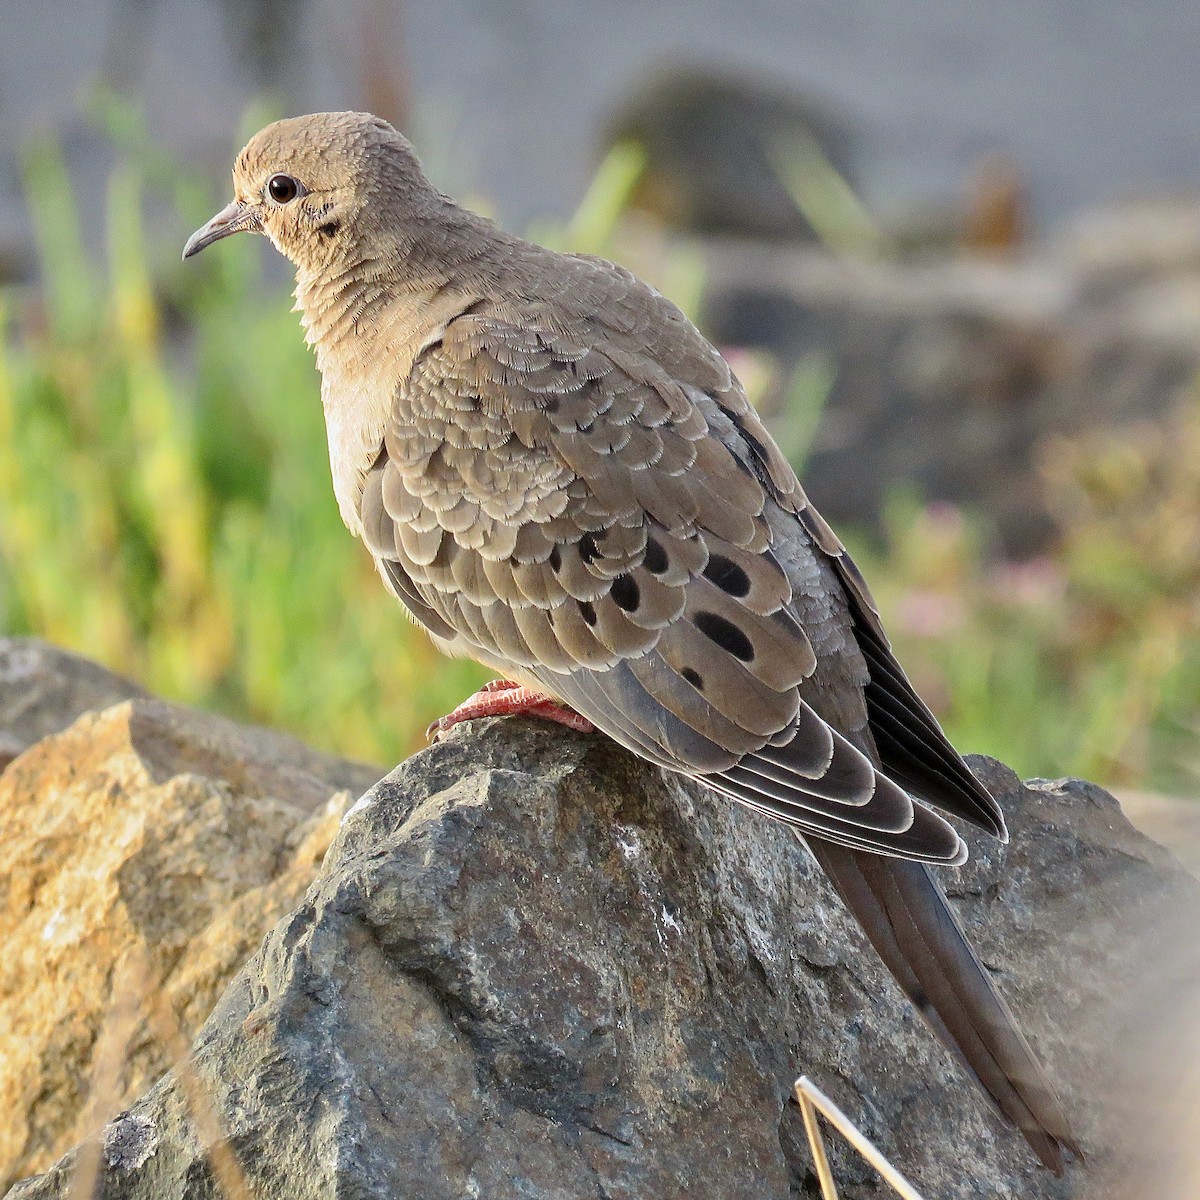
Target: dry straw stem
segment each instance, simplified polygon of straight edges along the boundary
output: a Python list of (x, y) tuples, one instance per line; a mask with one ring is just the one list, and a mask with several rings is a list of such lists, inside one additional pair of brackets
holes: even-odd
[(802, 1076), (795, 1082), (794, 1091), (801, 1110), (822, 1194), (823, 1200), (838, 1200), (837, 1194), (817, 1116), (818, 1111), (832, 1124), (903, 1200), (923, 1200), (920, 1195), (853, 1123), (809, 1078)]
[(202, 1144), (207, 1146), (210, 1162), (218, 1187), (226, 1200), (256, 1200), (256, 1194), (249, 1184), (229, 1144), (204, 1083), (197, 1075), (188, 1052), (189, 1047), (164, 993), (157, 991), (150, 996), (149, 1015), (153, 1032), (175, 1062), (174, 1070)]
[[(113, 1002), (99, 1038), (87, 1111), (93, 1125), (114, 1110), (121, 1064), (127, 1047), (141, 1019), (146, 1019), (155, 1038), (167, 1049), (200, 1143), (207, 1147), (211, 1167), (222, 1200), (258, 1200), (227, 1139), (204, 1082), (198, 1077), (189, 1054), (189, 1047), (165, 994), (151, 986), (149, 964), (144, 949), (139, 947), (129, 953), (118, 970)], [(103, 1146), (103, 1134), (87, 1140), (79, 1151), (68, 1200), (91, 1200), (95, 1195)]]
[[(89, 1092), (81, 1123), (84, 1129), (96, 1127), (115, 1110), (123, 1058), (143, 1013), (142, 997), (149, 991), (145, 955), (128, 955), (120, 964), (114, 976), (113, 998), (97, 1038)], [(78, 1153), (68, 1195), (70, 1200), (90, 1200), (94, 1196), (99, 1172), (103, 1138), (99, 1135), (83, 1142)]]

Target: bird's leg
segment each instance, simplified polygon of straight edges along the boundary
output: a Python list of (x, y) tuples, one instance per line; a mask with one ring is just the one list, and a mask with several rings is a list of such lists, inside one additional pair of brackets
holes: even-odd
[(426, 733), (436, 741), (450, 729), (461, 722), (487, 716), (504, 715), (529, 715), (559, 723), (581, 732), (593, 732), (593, 724), (574, 710), (545, 695), (523, 685), (509, 680), (493, 680), (449, 713), (430, 725)]

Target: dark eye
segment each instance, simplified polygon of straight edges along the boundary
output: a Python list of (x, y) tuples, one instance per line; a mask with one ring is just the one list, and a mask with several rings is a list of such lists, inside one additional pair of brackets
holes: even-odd
[(301, 187), (297, 180), (286, 174), (276, 174), (269, 179), (267, 186), (268, 193), (273, 201), (280, 204), (285, 204), (296, 198), (301, 193)]

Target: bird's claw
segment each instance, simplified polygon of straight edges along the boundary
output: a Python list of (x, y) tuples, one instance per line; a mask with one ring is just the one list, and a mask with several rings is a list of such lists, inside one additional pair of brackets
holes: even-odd
[(449, 713), (431, 723), (426, 731), (426, 736), (436, 743), (453, 727), (462, 722), (488, 716), (511, 715), (528, 715), (555, 722), (581, 732), (592, 732), (595, 726), (579, 713), (554, 699), (516, 682), (505, 680), (493, 680)]

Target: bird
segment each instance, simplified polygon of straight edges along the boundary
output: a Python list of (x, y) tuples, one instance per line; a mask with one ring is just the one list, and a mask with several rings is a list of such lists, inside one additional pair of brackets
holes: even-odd
[(931, 868), (965, 861), (966, 843), (943, 812), (1007, 841), (1003, 811), (954, 749), (896, 660), (867, 584), (838, 537), (813, 507), (725, 359), (672, 301), (625, 269), (595, 255), (557, 253), (507, 232), (434, 188), (404, 135), (370, 113), (335, 112), (283, 119), (258, 132), (235, 158), (232, 202), (186, 240), (184, 259), (237, 232), (263, 233), (294, 266), (296, 308), (319, 369), (333, 485), (342, 518), (371, 553), (384, 584), (446, 654), (471, 656), (503, 677), (444, 717), (440, 728), (490, 713), (530, 713), (609, 736), (636, 755), (791, 827), (811, 852), (897, 982), (999, 1112), (1056, 1175), (1080, 1151), (1055, 1090), (946, 900)]

